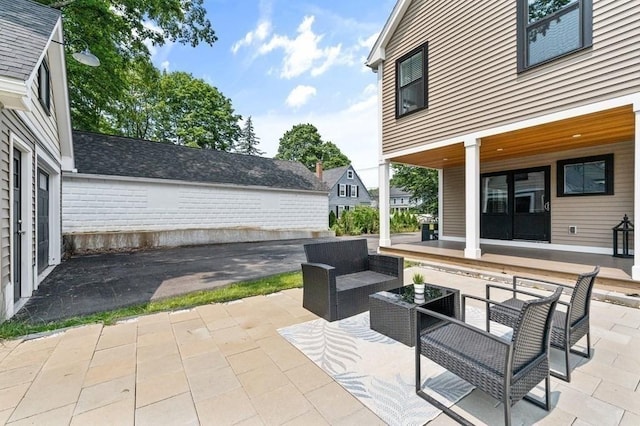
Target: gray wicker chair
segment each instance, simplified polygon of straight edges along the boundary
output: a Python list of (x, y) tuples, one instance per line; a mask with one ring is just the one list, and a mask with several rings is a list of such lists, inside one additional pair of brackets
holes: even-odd
[[(461, 416), (443, 405), (422, 390), (420, 371), (420, 355), (425, 356), (503, 403), (505, 424), (511, 425), (511, 406), (523, 398), (549, 411), (550, 383), (548, 358), (550, 326), (553, 312), (562, 291), (558, 289), (550, 296), (526, 301), (520, 309), (510, 308), (517, 318), (511, 340), (509, 341), (466, 323), (420, 307), (416, 308), (417, 317), (416, 322), (417, 335), (416, 350), (416, 393), (454, 419), (462, 424), (472, 424)], [(541, 381), (545, 381), (545, 397), (544, 402), (526, 395)], [(435, 319), (440, 320), (442, 324), (425, 328), (425, 324), (432, 324)], [(485, 299), (464, 295), (479, 300), (489, 304), (496, 303)]]
[[(511, 327), (516, 319), (513, 309), (505, 309), (506, 306), (520, 308), (524, 302), (518, 295), (522, 297), (530, 296), (539, 297), (536, 293), (518, 288), (517, 283), (524, 281), (534, 283), (539, 283), (552, 288), (559, 287), (571, 295), (569, 302), (561, 300), (557, 303), (566, 306), (566, 310), (556, 310), (553, 318), (550, 342), (551, 346), (564, 351), (565, 374), (551, 370), (551, 375), (566, 381), (570, 381), (571, 377), (569, 362), (569, 354), (573, 353), (586, 358), (591, 358), (590, 326), (589, 321), (591, 294), (600, 266), (596, 266), (592, 272), (579, 275), (574, 286), (570, 286), (540, 279), (517, 276), (513, 277), (513, 288), (492, 284), (487, 284), (486, 292), (487, 298), (491, 298), (490, 289), (506, 290), (512, 293), (512, 297), (496, 305), (491, 306), (488, 313), (488, 319)], [(586, 352), (577, 351), (571, 348), (586, 334), (587, 344)]]
[(303, 282), (303, 307), (329, 321), (340, 320), (368, 310), (370, 294), (403, 286), (404, 261), (402, 257), (386, 255), (369, 254), (366, 239), (355, 239), (315, 243), (304, 245), (307, 262), (302, 264)]

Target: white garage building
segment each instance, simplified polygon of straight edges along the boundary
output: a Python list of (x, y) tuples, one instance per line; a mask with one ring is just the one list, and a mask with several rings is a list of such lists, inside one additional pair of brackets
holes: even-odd
[(93, 133), (73, 131), (75, 171), (63, 173), (62, 196), (62, 225), (66, 251), (76, 253), (122, 249), (299, 238), (314, 238), (334, 235), (328, 228), (328, 188), (300, 163), (204, 149), (197, 149), (165, 143)]

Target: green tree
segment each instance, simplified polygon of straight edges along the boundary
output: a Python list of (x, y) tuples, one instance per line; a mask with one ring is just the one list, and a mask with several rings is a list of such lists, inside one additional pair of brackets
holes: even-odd
[[(195, 46), (202, 42), (213, 44), (217, 39), (206, 14), (202, 0), (38, 0), (39, 2), (61, 10), (64, 23), (64, 34), (67, 46), (67, 76), (73, 128), (92, 131), (114, 131), (108, 119), (115, 114), (119, 105), (123, 103), (129, 88), (128, 71), (140, 59), (150, 61), (150, 52), (145, 42), (161, 47), (167, 40)], [(87, 47), (101, 60), (101, 66), (94, 68), (76, 63), (70, 56), (73, 51), (81, 50)]]
[(230, 100), (220, 93), (216, 88), (186, 72), (165, 73), (160, 78), (157, 97), (158, 101), (154, 108), (155, 120), (155, 130), (153, 134), (153, 139), (161, 141), (169, 141), (177, 144), (226, 151), (232, 150), (241, 133), (239, 123), (241, 116), (235, 114)]
[(323, 141), (316, 127), (311, 124), (299, 124), (293, 126), (291, 130), (287, 131), (280, 139), (277, 154), (275, 158), (285, 160), (298, 161), (305, 165), (309, 170), (314, 171), (318, 161), (322, 161), (324, 169), (329, 169), (350, 164), (348, 157), (342, 153), (336, 145), (329, 141)]
[(430, 213), (437, 216), (438, 210), (438, 170), (404, 165), (392, 165), (394, 172), (391, 181), (391, 185), (402, 189), (412, 194), (412, 199), (421, 202), (417, 207), (417, 213)]
[(158, 97), (158, 88), (160, 84), (161, 74), (148, 60), (140, 59), (135, 62), (133, 67), (128, 70), (126, 77), (129, 84), (124, 97), (117, 104), (117, 108), (113, 115), (106, 119), (110, 127), (115, 133), (125, 136), (146, 139), (154, 139), (156, 129)]
[(255, 134), (251, 116), (249, 116), (245, 122), (243, 127), (237, 144), (235, 150), (236, 152), (245, 154), (254, 155), (262, 155), (266, 153), (256, 148), (259, 143), (259, 138)]

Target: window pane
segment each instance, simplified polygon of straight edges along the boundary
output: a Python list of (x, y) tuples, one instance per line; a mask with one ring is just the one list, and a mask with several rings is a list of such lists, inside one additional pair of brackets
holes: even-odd
[(406, 85), (422, 78), (422, 52), (420, 52), (415, 55), (401, 63), (400, 68), (400, 86), (402, 87)]
[(573, 3), (577, 3), (579, 0), (528, 0), (528, 22), (533, 23), (539, 21), (552, 14)]
[(515, 213), (537, 213), (544, 212), (545, 196), (545, 175), (544, 171), (535, 171), (537, 172), (520, 173), (514, 174)]
[(528, 52), (528, 66), (536, 64), (570, 51), (577, 49), (581, 47), (580, 31), (580, 12), (578, 7), (576, 6), (553, 18), (539, 22), (530, 26), (527, 30)]
[(606, 172), (605, 160), (592, 162), (569, 164), (564, 166), (564, 184), (565, 194), (606, 193)]
[(482, 213), (508, 213), (508, 191), (507, 176), (505, 175), (496, 176), (486, 177), (482, 178), (483, 193), (482, 208)]
[(424, 91), (423, 80), (418, 81), (400, 89), (400, 115), (405, 113), (416, 109), (420, 107), (424, 106)]

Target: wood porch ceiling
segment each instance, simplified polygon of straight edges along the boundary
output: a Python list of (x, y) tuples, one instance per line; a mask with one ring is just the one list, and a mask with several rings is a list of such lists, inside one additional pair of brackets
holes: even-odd
[[(507, 160), (513, 158), (566, 150), (633, 140), (635, 133), (635, 118), (631, 105), (629, 105), (595, 113), (486, 137), (482, 138), (480, 152), (480, 162)], [(455, 144), (412, 154), (396, 156), (389, 159), (393, 162), (439, 169), (464, 165), (465, 157), (463, 142)]]

